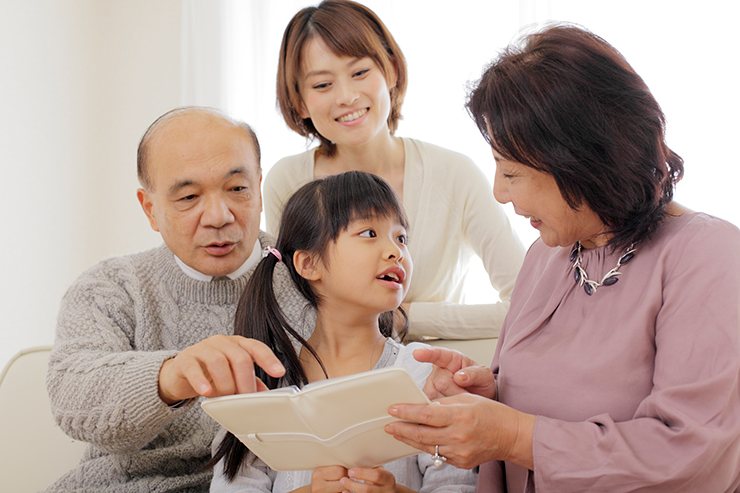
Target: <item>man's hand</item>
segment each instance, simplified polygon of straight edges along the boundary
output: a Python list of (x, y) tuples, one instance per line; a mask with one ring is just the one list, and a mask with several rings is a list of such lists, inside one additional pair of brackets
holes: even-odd
[(270, 376), (280, 377), (286, 372), (283, 366), (267, 345), (259, 341), (234, 335), (230, 336), (217, 335), (213, 336), (183, 350), (175, 357), (164, 362), (159, 372), (159, 394), (162, 400), (169, 405), (200, 395), (210, 397), (254, 392), (266, 389), (265, 385), (255, 376), (254, 365), (261, 366)]
[(496, 399), (496, 388), (492, 370), (477, 363), (458, 351), (437, 347), (416, 349), (413, 354), (416, 361), (432, 363), (434, 367), (424, 386), (423, 390), (431, 400), (452, 396), (462, 393), (470, 393), (479, 395), (492, 399)]

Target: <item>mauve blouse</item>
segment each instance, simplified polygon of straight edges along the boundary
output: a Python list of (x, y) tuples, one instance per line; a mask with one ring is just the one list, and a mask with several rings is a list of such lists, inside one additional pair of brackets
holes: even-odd
[[(740, 492), (740, 230), (729, 222), (701, 213), (688, 213), (665, 222), (648, 242), (638, 245), (635, 257), (620, 269), (619, 283), (600, 287), (591, 297), (575, 283), (570, 255), (573, 248), (549, 248), (538, 239), (530, 249), (517, 280), (492, 365), (499, 386), (498, 400), (520, 411), (537, 415), (533, 439), (534, 472), (510, 463), (490, 462), (481, 465), (476, 492), (646, 492)], [(583, 251), (583, 266), (590, 279), (599, 279), (615, 265), (622, 252), (611, 253), (607, 247)]]

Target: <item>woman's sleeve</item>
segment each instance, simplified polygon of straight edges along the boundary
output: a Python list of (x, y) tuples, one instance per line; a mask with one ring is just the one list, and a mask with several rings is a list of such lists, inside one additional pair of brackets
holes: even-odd
[(449, 179), (455, 180), (455, 200), (460, 201), (461, 215), (460, 233), (473, 250), (482, 260), (493, 287), (499, 292), (500, 301), (487, 304), (461, 304), (449, 302), (412, 302), (408, 313), (414, 333), (450, 339), (497, 338), (508, 310), (513, 287), (524, 258), (524, 249), (520, 240), (513, 230), (504, 210), (494, 197), (489, 181), (476, 164), (466, 158), (459, 163), (449, 164), (450, 171), (456, 174)]
[(617, 423), (606, 414), (593, 417), (585, 422), (574, 423), (538, 416), (534, 434), (534, 482), (539, 492), (594, 491), (726, 492), (737, 490), (740, 478), (740, 231), (727, 223), (722, 223), (720, 227), (704, 229), (687, 240), (672, 263), (666, 264), (662, 278), (662, 303), (655, 320), (655, 366), (652, 392), (639, 405), (632, 419)]

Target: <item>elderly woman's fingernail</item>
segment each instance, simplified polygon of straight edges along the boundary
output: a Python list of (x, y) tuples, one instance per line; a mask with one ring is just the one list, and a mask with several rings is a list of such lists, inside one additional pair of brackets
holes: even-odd
[(460, 371), (456, 374), (458, 374), (461, 381), (463, 382), (467, 382), (469, 379), (469, 378), (468, 374), (463, 371)]
[(393, 416), (397, 416), (398, 414), (398, 409), (395, 407), (393, 407), (388, 410), (389, 414)]

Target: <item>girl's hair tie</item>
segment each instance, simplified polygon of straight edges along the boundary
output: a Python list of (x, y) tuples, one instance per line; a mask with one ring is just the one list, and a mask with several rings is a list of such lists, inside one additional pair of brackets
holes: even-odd
[(262, 258), (266, 258), (269, 254), (273, 254), (278, 260), (278, 262), (282, 261), (282, 256), (280, 252), (276, 249), (272, 247), (268, 246), (263, 249), (262, 254)]

